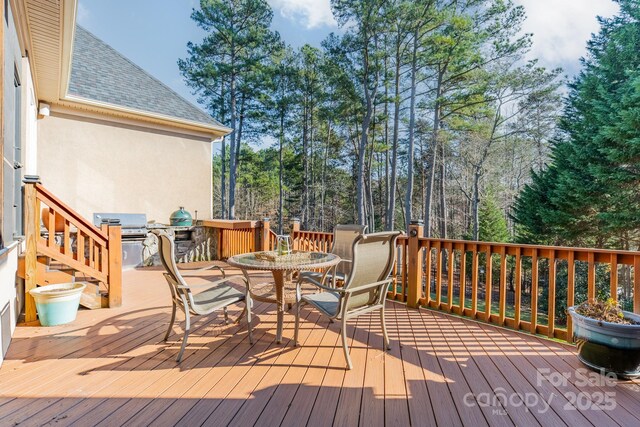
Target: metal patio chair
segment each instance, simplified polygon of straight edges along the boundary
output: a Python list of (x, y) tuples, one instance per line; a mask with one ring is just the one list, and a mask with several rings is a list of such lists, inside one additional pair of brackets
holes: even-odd
[(298, 336), (300, 307), (305, 304), (310, 304), (322, 314), (332, 319), (341, 319), (341, 334), (344, 353), (348, 369), (353, 368), (347, 343), (346, 327), (347, 320), (372, 311), (379, 310), (385, 348), (390, 349), (385, 320), (385, 302), (388, 286), (393, 281), (389, 277), (395, 261), (396, 243), (400, 232), (383, 232), (357, 236), (352, 247), (353, 260), (351, 272), (342, 288), (335, 288), (325, 285), (310, 278), (305, 279), (325, 292), (301, 295), (300, 290), (302, 279), (297, 281), (297, 298), (294, 343), (298, 346)]
[[(180, 362), (187, 344), (191, 323), (191, 315), (198, 316), (203, 316), (222, 310), (224, 314), (225, 324), (229, 321), (227, 307), (244, 300), (245, 304), (243, 313), (239, 316), (236, 322), (239, 322), (243, 314), (246, 314), (249, 342), (253, 344), (251, 324), (251, 304), (247, 289), (244, 293), (229, 285), (230, 281), (223, 275), (223, 279), (212, 281), (206, 284), (193, 286), (187, 284), (177, 266), (175, 260), (175, 246), (173, 238), (164, 231), (160, 230), (155, 232), (158, 237), (158, 246), (162, 263), (166, 271), (164, 275), (170, 287), (173, 305), (171, 320), (163, 341), (167, 341), (172, 330), (178, 306), (185, 314), (185, 324), (184, 335), (180, 351), (177, 357), (177, 362)], [(201, 288), (208, 287), (204, 291), (197, 293), (192, 293), (192, 288)], [(241, 278), (247, 284), (243, 276), (233, 276)], [(220, 268), (215, 265), (210, 268)]]
[[(339, 256), (341, 259), (340, 263), (326, 274), (326, 280), (330, 281), (332, 287), (335, 287), (337, 281), (345, 281), (351, 271), (352, 265), (351, 265), (353, 256), (352, 251), (354, 241), (367, 230), (367, 225), (347, 224), (335, 225), (333, 236), (333, 243), (330, 252)], [(317, 282), (322, 282), (322, 273), (316, 272), (304, 272), (300, 274), (300, 279), (304, 281)]]

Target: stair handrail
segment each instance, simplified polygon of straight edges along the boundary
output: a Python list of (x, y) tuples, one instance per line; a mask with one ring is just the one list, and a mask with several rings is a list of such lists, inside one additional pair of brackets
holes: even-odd
[[(37, 258), (39, 254), (47, 256), (105, 284), (108, 290), (109, 307), (121, 306), (122, 258), (121, 233), (119, 224), (103, 224), (98, 228), (55, 196), (41, 184), (37, 176), (27, 176), (24, 181), (25, 273), (25, 324), (37, 321), (35, 302), (28, 291), (37, 286)], [(48, 218), (44, 226), (48, 234), (45, 239), (41, 234), (41, 202), (48, 207)], [(56, 223), (60, 218), (62, 225), (62, 242), (56, 241), (56, 233), (61, 225)], [(73, 250), (71, 227), (75, 227), (76, 250)], [(88, 250), (88, 257), (84, 252)]]
[(50, 207), (58, 208), (55, 213), (62, 216), (70, 222), (72, 222), (74, 226), (88, 234), (91, 234), (94, 239), (99, 240), (105, 243), (108, 241), (108, 235), (85, 218), (76, 212), (54, 195), (41, 184), (36, 182), (35, 186), (38, 198)]

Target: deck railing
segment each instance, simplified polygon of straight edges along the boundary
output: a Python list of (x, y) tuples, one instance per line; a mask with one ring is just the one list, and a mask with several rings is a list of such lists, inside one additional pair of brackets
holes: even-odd
[[(422, 225), (412, 224), (407, 235), (401, 236), (397, 242), (397, 257), (392, 274), (394, 281), (388, 292), (388, 298), (406, 303), (412, 307), (427, 307), (517, 330), (522, 330), (572, 342), (573, 326), (566, 312), (567, 307), (595, 297), (617, 299), (621, 293), (634, 312), (640, 313), (640, 252), (484, 242), (424, 238)], [(225, 259), (232, 255), (258, 250), (272, 250), (275, 246), (276, 235), (270, 230), (268, 221), (214, 221), (205, 224), (219, 229), (218, 259)], [(300, 221), (293, 221), (290, 232), (295, 250), (330, 251), (333, 239), (333, 233), (300, 230)]]
[(213, 229), (217, 244), (217, 259), (225, 260), (232, 256), (244, 253), (265, 250), (270, 250), (275, 247), (276, 238), (275, 234), (270, 229), (270, 222), (267, 218), (260, 221), (236, 220), (227, 220), (211, 219), (202, 221), (202, 225)]
[(121, 281), (122, 271), (121, 227), (116, 224), (105, 224), (98, 228), (65, 204), (49, 191), (35, 178), (25, 179), (24, 196), (24, 217), (26, 246), (24, 258), (25, 298), (25, 323), (37, 320), (35, 303), (28, 291), (42, 284), (38, 274), (38, 254), (48, 257), (104, 284), (107, 288), (109, 307), (120, 306), (122, 301)]
[[(412, 224), (408, 234), (398, 238), (397, 259), (393, 271), (394, 284), (389, 289), (388, 298), (404, 302), (413, 307), (423, 306), (510, 328), (570, 341), (573, 334), (571, 318), (566, 315), (566, 308), (587, 299), (610, 297), (617, 301), (621, 280), (626, 294), (634, 296), (632, 310), (640, 314), (640, 252), (482, 242), (424, 238), (422, 225)], [(333, 237), (331, 233), (300, 231), (298, 222), (294, 222), (291, 229), (294, 248), (304, 250), (329, 250)]]

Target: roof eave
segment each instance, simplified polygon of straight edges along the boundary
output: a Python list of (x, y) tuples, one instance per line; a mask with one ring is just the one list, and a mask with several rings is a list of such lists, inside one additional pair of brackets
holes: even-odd
[(164, 115), (135, 109), (85, 98), (68, 94), (61, 100), (65, 103), (76, 104), (83, 106), (87, 106), (99, 111), (121, 115), (134, 119), (156, 122), (158, 121), (176, 126), (182, 128), (203, 132), (211, 135), (213, 139), (223, 137), (232, 132), (231, 128), (182, 119)]

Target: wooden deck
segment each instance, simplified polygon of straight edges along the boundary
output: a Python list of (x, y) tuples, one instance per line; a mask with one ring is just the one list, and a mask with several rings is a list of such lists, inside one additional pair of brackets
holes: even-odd
[(80, 312), (74, 324), (50, 328), (22, 327), (17, 330), (0, 373), (0, 425), (106, 425), (210, 425), (259, 426), (336, 425), (347, 426), (464, 425), (625, 426), (640, 425), (640, 382), (605, 380), (583, 369), (570, 346), (430, 311), (407, 309), (403, 304), (388, 302), (388, 324), (393, 350), (382, 352), (382, 338), (377, 316), (359, 318), (349, 326), (354, 370), (345, 371), (337, 324), (330, 324), (310, 309), (304, 308), (300, 348), (292, 348), (293, 316), (286, 315), (283, 345), (275, 344), (275, 309), (268, 304), (256, 304), (255, 345), (247, 343), (245, 324), (224, 326), (220, 316), (196, 321), (182, 364), (175, 364), (182, 329), (177, 328), (168, 345), (161, 341), (170, 317), (169, 292), (159, 269), (143, 269), (124, 273), (122, 308)]

